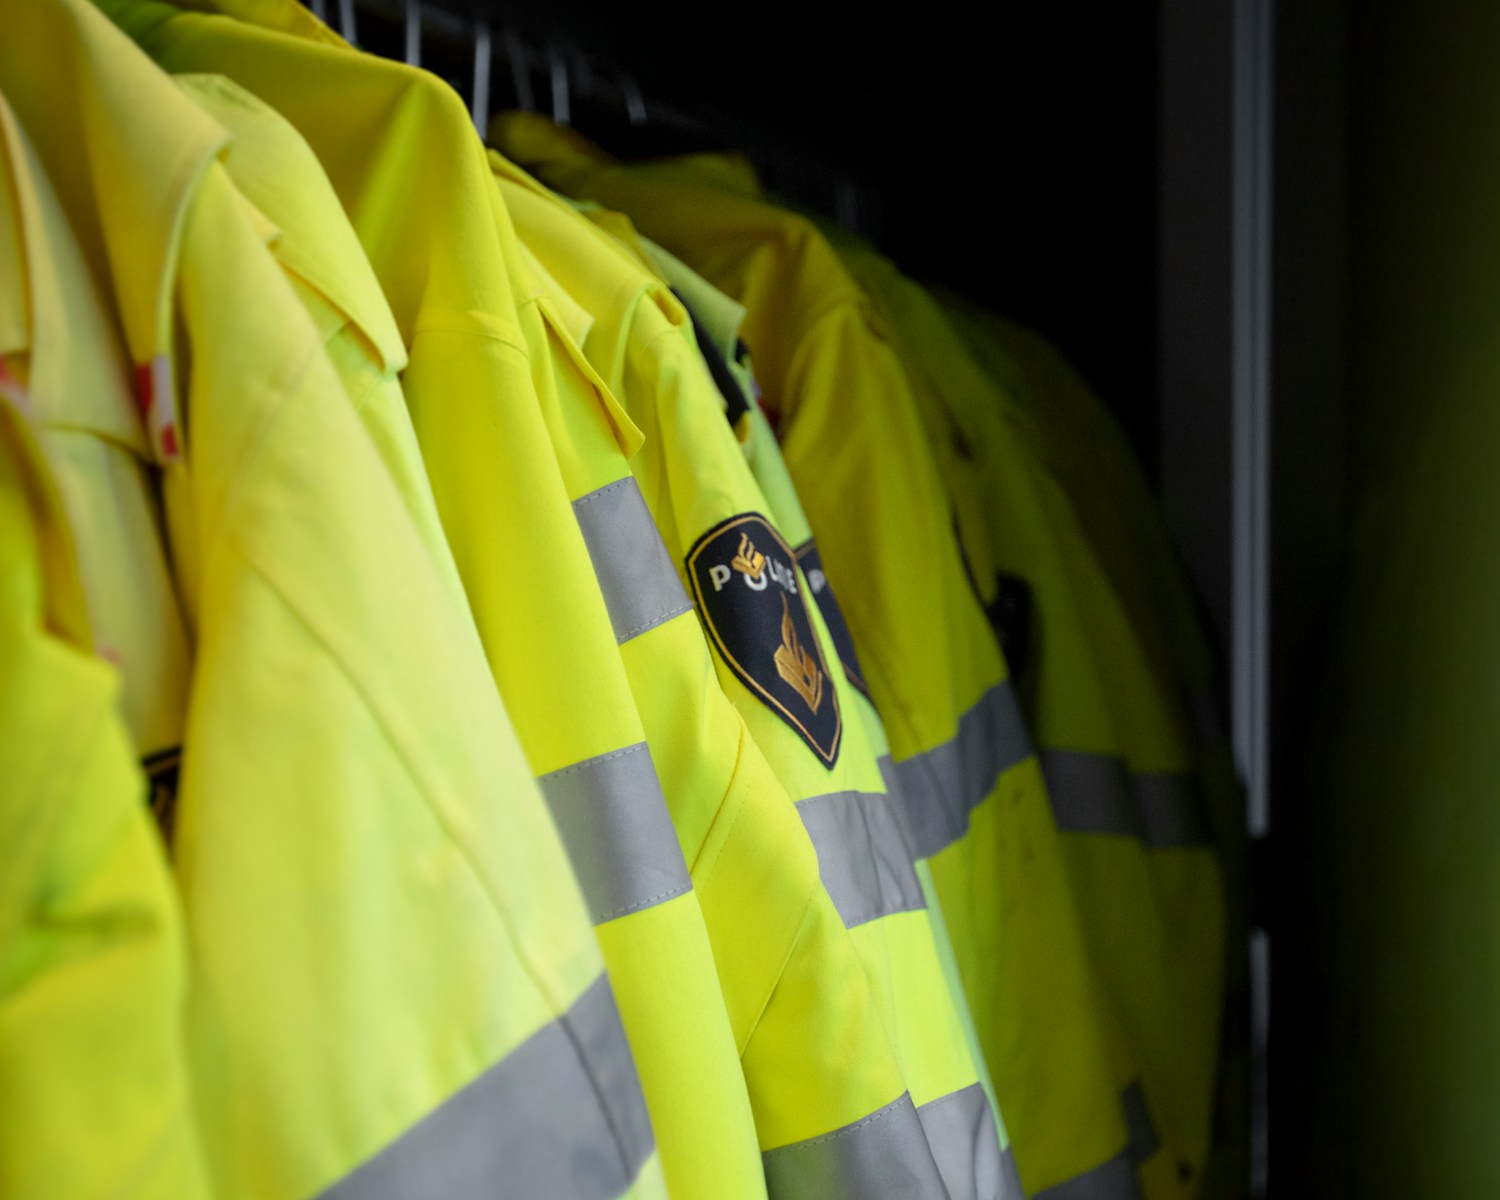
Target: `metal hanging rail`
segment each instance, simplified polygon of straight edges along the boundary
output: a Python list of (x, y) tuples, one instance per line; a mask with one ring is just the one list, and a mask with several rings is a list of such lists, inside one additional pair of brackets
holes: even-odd
[(376, 51), (433, 69), (439, 56), (448, 64), (466, 63), (470, 73), (467, 79), (448, 78), (468, 102), (478, 130), (484, 135), (498, 83), (509, 89), (516, 108), (539, 111), (537, 80), (542, 80), (548, 115), (568, 125), (591, 107), (614, 110), (632, 127), (667, 134), (693, 149), (732, 149), (749, 159), (769, 189), (790, 205), (826, 214), (856, 234), (877, 237), (879, 206), (874, 194), (845, 173), (830, 169), (825, 161), (738, 117), (708, 108), (694, 111), (647, 96), (632, 73), (605, 57), (553, 41), (532, 39), (515, 26), (493, 26), (481, 16), (460, 13), (430, 0), (305, 0), (309, 7), (351, 43), (373, 49), (360, 35), (376, 26), (390, 36)]

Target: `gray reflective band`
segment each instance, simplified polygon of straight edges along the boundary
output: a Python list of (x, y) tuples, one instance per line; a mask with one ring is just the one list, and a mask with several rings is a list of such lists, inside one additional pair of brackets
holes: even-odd
[(1126, 1154), (1122, 1153), (1093, 1169), (1035, 1194), (1032, 1200), (1141, 1200), (1141, 1194), (1134, 1169)]
[(655, 1147), (634, 1064), (607, 979), (602, 975), (563, 1016), (550, 1023), (322, 1195), (322, 1200), (405, 1200), (417, 1196), (461, 1200), (487, 1200), (495, 1196), (566, 1197), (570, 1200), (614, 1200), (630, 1188)]
[(1127, 1154), (1132, 1163), (1138, 1166), (1146, 1162), (1159, 1151), (1161, 1143), (1143, 1092), (1138, 1082), (1132, 1082), (1123, 1090), (1121, 1102), (1129, 1139), (1127, 1147)]
[(647, 908), (690, 890), (691, 882), (675, 830), (670, 818), (648, 747), (641, 743), (543, 775), (538, 780), (577, 874), (592, 920), (597, 924)]
[(862, 1119), (830, 1133), (762, 1153), (771, 1200), (946, 1200), (947, 1194), (921, 1122), (909, 1096), (904, 1093), (897, 1100)]
[(1136, 774), (1134, 784), (1146, 844), (1156, 849), (1203, 847), (1212, 845), (1211, 832), (1208, 827), (1204, 800), (1193, 777), (1184, 773)]
[(971, 813), (991, 794), (1002, 772), (1027, 758), (1033, 751), (1023, 716), (1009, 681), (994, 686), (961, 719), (954, 739), (887, 768), (887, 785), (892, 794), (901, 798), (916, 857), (927, 858), (961, 838), (968, 829)]
[(693, 607), (634, 479), (627, 477), (575, 500), (572, 505), (607, 606), (617, 643), (623, 643)]
[(913, 856), (898, 817), (887, 794), (847, 791), (820, 796), (799, 802), (797, 808), (817, 852), (821, 878), (847, 929), (888, 914), (925, 909), (925, 898), (913, 864)]
[(920, 1106), (917, 1111), (951, 1200), (1019, 1200), (1020, 1194), (1018, 1182), (1014, 1188), (1008, 1183), (994, 1116), (982, 1086), (977, 1083)]
[(1007, 1146), (1003, 1152), (1002, 1159), (1002, 1196), (1009, 1200), (1026, 1200), (1026, 1195), (1013, 1154), (1011, 1146)]
[(1210, 845), (1201, 799), (1191, 776), (1184, 773), (1131, 774), (1123, 760), (1114, 756), (1076, 751), (1044, 750), (1042, 764), (1056, 822), (1062, 831), (1132, 837), (1152, 848), (1186, 848)]

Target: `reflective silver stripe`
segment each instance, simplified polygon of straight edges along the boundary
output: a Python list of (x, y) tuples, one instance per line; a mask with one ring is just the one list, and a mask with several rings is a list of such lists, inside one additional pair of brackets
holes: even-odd
[(1047, 750), (1042, 753), (1042, 764), (1057, 825), (1062, 831), (1132, 837), (1152, 848), (1183, 848), (1210, 845), (1201, 798), (1191, 776), (1184, 773), (1131, 774), (1122, 758), (1080, 751)]
[(1121, 1102), (1128, 1135), (1127, 1155), (1131, 1162), (1139, 1166), (1154, 1156), (1160, 1148), (1160, 1139), (1143, 1092), (1138, 1082), (1132, 1082), (1123, 1090)]
[(1122, 1153), (1093, 1169), (1035, 1194), (1032, 1200), (1141, 1200), (1141, 1193), (1134, 1169), (1126, 1154)]
[(1015, 1200), (1022, 1194), (1008, 1186), (994, 1115), (982, 1086), (976, 1083), (918, 1107), (917, 1111), (951, 1200)]
[(1143, 831), (1124, 762), (1111, 756), (1071, 751), (1045, 750), (1040, 757), (1056, 823), (1062, 831), (1118, 835), (1141, 838)]
[(925, 909), (925, 899), (900, 820), (886, 794), (846, 791), (810, 798), (796, 805), (817, 852), (821, 878), (847, 929), (891, 913)]
[(647, 908), (690, 890), (692, 884), (647, 745), (640, 743), (543, 775), (538, 780), (577, 874), (592, 920), (597, 924)]
[(1026, 1195), (1011, 1147), (1007, 1145), (1002, 1156), (1002, 1188), (1001, 1195), (1007, 1200), (1026, 1200)]
[(617, 642), (623, 643), (693, 607), (634, 478), (626, 477), (573, 501), (573, 508), (606, 603)]
[(928, 858), (965, 835), (971, 814), (993, 790), (1002, 772), (1025, 759), (1034, 751), (1012, 686), (1007, 680), (991, 688), (961, 719), (954, 739), (887, 768), (887, 787), (904, 808), (916, 857)]
[(947, 1200), (947, 1193), (910, 1096), (904, 1093), (897, 1100), (862, 1119), (830, 1133), (762, 1153), (770, 1200)]
[(1204, 847), (1212, 845), (1203, 798), (1193, 777), (1184, 773), (1156, 773), (1135, 775), (1134, 786), (1140, 809), (1145, 842), (1149, 846), (1158, 849)]
[(607, 979), (602, 975), (563, 1016), (550, 1023), (322, 1195), (322, 1200), (408, 1200), (415, 1196), (462, 1200), (487, 1200), (495, 1196), (566, 1197), (570, 1200), (615, 1200), (631, 1186), (655, 1147), (636, 1071)]

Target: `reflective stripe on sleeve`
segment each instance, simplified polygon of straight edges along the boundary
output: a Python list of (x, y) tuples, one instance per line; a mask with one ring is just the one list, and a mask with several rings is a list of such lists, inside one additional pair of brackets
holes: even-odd
[(881, 760), (891, 794), (900, 797), (917, 858), (929, 858), (967, 833), (971, 813), (991, 794), (1002, 772), (1021, 762), (1033, 752), (1019, 704), (1009, 680), (993, 686), (960, 720), (958, 732), (952, 740), (898, 763)]
[(827, 1134), (762, 1153), (769, 1193), (773, 1200), (946, 1200), (947, 1194), (921, 1122), (909, 1095), (904, 1092), (899, 1098), (862, 1119)]
[(887, 794), (846, 791), (815, 797), (797, 803), (797, 808), (817, 852), (821, 878), (847, 929), (891, 913), (925, 909), (926, 902), (900, 821)]
[(1139, 1186), (1134, 1169), (1126, 1154), (1122, 1153), (1095, 1168), (1073, 1178), (1037, 1193), (1032, 1200), (1142, 1200)]
[(617, 643), (622, 643), (693, 608), (634, 477), (626, 477), (573, 501), (573, 508), (603, 594)]
[(1131, 773), (1123, 760), (1115, 756), (1076, 751), (1048, 750), (1042, 753), (1042, 765), (1056, 822), (1062, 831), (1133, 837), (1152, 849), (1185, 848), (1211, 844), (1198, 792), (1191, 776), (1185, 773)]
[(1008, 1145), (1002, 1153), (1002, 1188), (1001, 1195), (1007, 1200), (1027, 1200), (1026, 1195), (1015, 1160), (1012, 1148)]
[(1011, 1183), (1000, 1147), (995, 1119), (982, 1086), (976, 1083), (918, 1107), (917, 1111), (951, 1200), (1022, 1200), (1018, 1179)]
[(648, 908), (690, 890), (691, 881), (647, 745), (640, 743), (543, 775), (538, 780), (573, 864), (593, 923), (598, 924)]
[(627, 1192), (654, 1150), (653, 1138), (636, 1071), (607, 979), (602, 974), (564, 1015), (550, 1023), (323, 1194), (320, 1200), (403, 1200), (415, 1196), (439, 1196), (447, 1200), (479, 1200), (499, 1195), (565, 1197), (571, 1200), (613, 1200)]

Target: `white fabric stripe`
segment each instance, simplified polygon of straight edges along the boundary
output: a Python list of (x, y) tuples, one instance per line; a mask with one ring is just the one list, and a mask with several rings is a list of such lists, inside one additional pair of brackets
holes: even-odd
[(654, 1150), (654, 1141), (634, 1065), (607, 978), (602, 975), (563, 1016), (550, 1023), (323, 1194), (320, 1200), (408, 1200), (412, 1197), (442, 1197), (446, 1200), (491, 1200), (497, 1196), (566, 1197), (570, 1200), (615, 1200), (627, 1191)]
[(881, 760), (890, 793), (898, 797), (905, 813), (914, 852), (919, 859), (929, 857), (961, 838), (968, 829), (971, 814), (992, 792), (1002, 772), (1027, 758), (1033, 751), (1017, 699), (1009, 680), (992, 687), (961, 719), (956, 737), (930, 750), (888, 766), (889, 760)]
[(605, 600), (617, 642), (621, 644), (693, 607), (633, 477), (626, 477), (573, 501), (573, 508)]
[(891, 913), (925, 909), (926, 903), (901, 822), (887, 794), (849, 791), (823, 795), (798, 802), (798, 810), (817, 852), (821, 879), (848, 929)]
[(994, 1115), (982, 1086), (976, 1083), (918, 1107), (917, 1111), (951, 1200), (1018, 1200), (1022, 1193), (1008, 1183)]
[(898, 1099), (862, 1119), (817, 1137), (762, 1153), (770, 1200), (949, 1200), (922, 1124), (908, 1094), (903, 1093)]
[(640, 743), (543, 775), (538, 780), (573, 864), (595, 925), (650, 907), (691, 890), (691, 881), (647, 745)]
[(1201, 847), (1211, 844), (1201, 799), (1192, 776), (1186, 773), (1130, 773), (1124, 761), (1116, 756), (1069, 750), (1044, 750), (1041, 759), (1056, 822), (1062, 831), (1131, 837), (1154, 849)]

